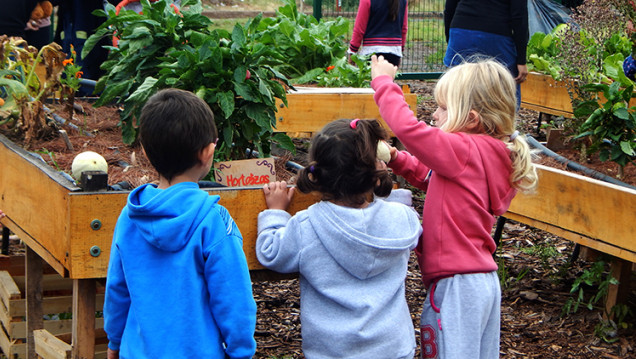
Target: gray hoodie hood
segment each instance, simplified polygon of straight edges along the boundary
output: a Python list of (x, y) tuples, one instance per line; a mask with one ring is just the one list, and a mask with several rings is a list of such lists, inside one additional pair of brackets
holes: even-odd
[[(402, 261), (401, 253), (406, 249), (412, 250), (416, 245), (422, 229), (417, 213), (411, 208), (403, 205), (382, 200), (374, 200), (367, 208), (353, 211), (349, 208), (324, 201), (311, 206), (308, 210), (309, 220), (316, 231), (318, 238), (336, 262), (340, 265), (349, 273), (359, 279), (365, 279), (376, 276)], [(395, 217), (401, 217), (400, 221), (394, 221)]]

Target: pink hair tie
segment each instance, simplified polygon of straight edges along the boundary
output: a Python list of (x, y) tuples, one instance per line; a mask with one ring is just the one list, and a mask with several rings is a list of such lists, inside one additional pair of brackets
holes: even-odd
[(361, 119), (355, 119), (350, 122), (350, 126), (352, 129), (356, 129), (357, 125), (357, 122)]

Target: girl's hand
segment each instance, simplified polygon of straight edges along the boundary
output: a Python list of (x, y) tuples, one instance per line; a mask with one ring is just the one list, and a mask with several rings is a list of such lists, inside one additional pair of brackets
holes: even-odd
[(1, 209), (0, 212), (0, 219), (1, 219), (5, 217), (6, 217), (6, 215)]
[(389, 149), (391, 157), (391, 161), (393, 161), (395, 160), (397, 156), (398, 150), (396, 147), (392, 146), (389, 145)]
[(395, 78), (398, 68), (384, 59), (384, 58), (381, 54), (378, 58), (377, 55), (372, 55), (371, 60), (371, 78), (372, 80), (379, 76), (384, 75), (389, 75), (393, 79)]
[(275, 209), (286, 210), (290, 203), (293, 196), (295, 192), (295, 187), (287, 188), (287, 183), (284, 181), (277, 181), (264, 185), (263, 189), (264, 191), (266, 203), (269, 209)]

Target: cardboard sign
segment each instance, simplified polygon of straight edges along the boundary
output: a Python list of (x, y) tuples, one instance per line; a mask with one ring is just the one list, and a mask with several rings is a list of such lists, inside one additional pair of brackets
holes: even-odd
[(256, 159), (239, 160), (223, 162), (219, 162), (215, 164), (215, 178), (218, 183), (228, 187), (236, 187), (261, 186), (270, 182), (276, 181), (275, 163), (273, 158), (254, 158)]

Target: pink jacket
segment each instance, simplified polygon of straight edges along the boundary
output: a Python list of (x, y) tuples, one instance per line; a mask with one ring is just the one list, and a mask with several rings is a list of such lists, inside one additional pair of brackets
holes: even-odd
[[(416, 250), (424, 284), (428, 286), (435, 280), (463, 273), (491, 272), (498, 268), (492, 256), (496, 248), (491, 232), (497, 216), (506, 212), (516, 191), (508, 181), (512, 170), (510, 153), (504, 142), (487, 135), (479, 135), (464, 133), (448, 133), (419, 121), (405, 102), (401, 88), (388, 76), (380, 76), (372, 81), (371, 86), (376, 91), (374, 97), (382, 117), (409, 152), (401, 151), (389, 165), (395, 173), (402, 176), (414, 186), (427, 191), (422, 216), (423, 234)], [(427, 178), (430, 169), (432, 174)]]

